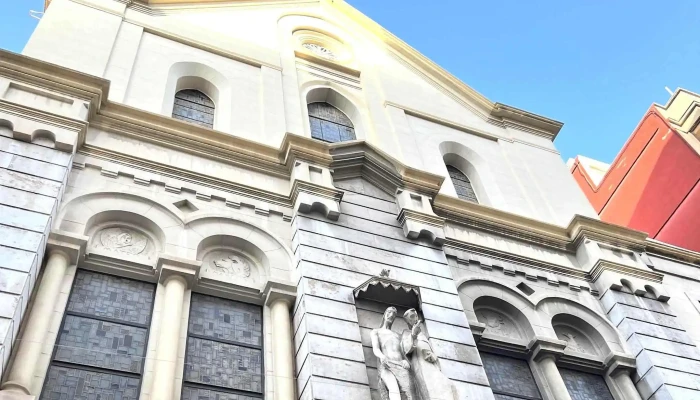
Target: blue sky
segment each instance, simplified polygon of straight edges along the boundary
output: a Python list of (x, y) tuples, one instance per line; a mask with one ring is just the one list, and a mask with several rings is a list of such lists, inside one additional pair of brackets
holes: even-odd
[[(565, 122), (556, 144), (564, 159), (581, 154), (608, 162), (612, 160), (652, 102), (665, 103), (669, 97), (664, 88), (683, 87), (700, 92), (700, 38), (697, 17), (700, 13), (700, 0), (673, 0), (665, 3), (647, 0), (598, 0), (576, 1), (546, 0), (503, 0), (496, 2), (465, 0), (420, 1), (416, 0), (348, 0), (357, 8), (493, 101), (501, 102)], [(3, 22), (0, 26), (0, 47), (20, 52), (36, 23), (28, 14), (29, 9), (42, 10), (43, 0), (15, 0), (3, 5)]]

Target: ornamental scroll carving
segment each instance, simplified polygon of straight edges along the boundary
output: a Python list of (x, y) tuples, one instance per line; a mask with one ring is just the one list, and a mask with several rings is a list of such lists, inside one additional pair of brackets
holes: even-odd
[(98, 232), (96, 240), (95, 247), (113, 252), (122, 253), (130, 255), (144, 255), (148, 253), (149, 238), (144, 234), (134, 229), (127, 227), (109, 227)]

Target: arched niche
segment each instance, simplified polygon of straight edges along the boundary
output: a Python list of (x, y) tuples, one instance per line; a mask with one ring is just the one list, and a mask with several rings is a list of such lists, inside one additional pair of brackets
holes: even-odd
[(206, 238), (200, 242), (197, 251), (197, 259), (203, 262), (199, 276), (203, 278), (235, 285), (253, 288), (260, 288), (267, 280), (267, 272), (269, 268), (269, 259), (261, 249), (249, 241), (239, 237), (224, 235), (214, 235)]
[(362, 109), (356, 104), (360, 104), (359, 99), (355, 99), (352, 95), (335, 83), (326, 81), (315, 81), (313, 82), (308, 82), (302, 86), (304, 127), (306, 134), (311, 138), (311, 131), (309, 117), (308, 105), (314, 103), (327, 103), (339, 110), (349, 118), (353, 126), (356, 139), (361, 140), (367, 138), (366, 124), (364, 119)]
[(547, 297), (538, 302), (537, 307), (543, 313), (549, 316), (551, 325), (555, 332), (558, 326), (563, 334), (561, 326), (568, 326), (583, 334), (594, 346), (599, 356), (606, 357), (612, 352), (628, 353), (625, 348), (624, 341), (617, 330), (605, 316), (591, 309), (584, 305), (569, 299), (558, 297)]
[[(231, 284), (240, 284), (247, 287), (260, 287), (264, 285), (268, 278), (283, 280), (290, 280), (292, 268), (292, 254), (282, 240), (266, 230), (250, 223), (225, 216), (207, 215), (188, 221), (186, 226), (200, 238), (195, 245), (197, 259), (203, 261), (202, 270), (208, 268), (207, 278), (217, 280)], [(257, 268), (257, 272), (251, 267), (250, 279), (242, 279), (240, 267), (227, 258), (230, 254), (237, 261), (248, 260)], [(212, 263), (217, 256), (224, 260), (223, 270)], [(233, 275), (227, 277), (225, 270), (234, 271)]]
[(85, 225), (85, 235), (89, 237), (87, 248), (87, 255), (97, 255), (151, 265), (155, 263), (163, 248), (165, 235), (158, 225), (146, 217), (132, 212), (117, 210), (110, 210), (97, 213), (89, 217)]
[[(446, 165), (450, 165), (456, 168), (468, 177), (470, 181), (477, 198), (480, 204), (492, 206), (494, 202), (492, 198), (494, 195), (499, 196), (500, 192), (495, 185), (487, 185), (487, 182), (495, 182), (493, 178), (490, 174), (487, 162), (477, 153), (466, 146), (456, 142), (448, 141), (440, 143), (439, 147), (445, 166), (443, 174), (449, 178)], [(451, 186), (454, 192), (454, 186), (451, 180), (446, 179), (445, 183)]]
[(557, 314), (552, 319), (552, 325), (558, 339), (567, 342), (566, 350), (573, 353), (595, 356), (607, 355), (610, 351), (602, 335), (592, 326), (582, 319), (574, 315), (568, 314)]
[(527, 319), (519, 310), (509, 303), (499, 298), (488, 296), (483, 296), (476, 299), (473, 305), (477, 321), (485, 325), (484, 333), (511, 339), (516, 339), (525, 340), (529, 337), (534, 335)]
[(173, 231), (173, 227), (183, 227), (183, 222), (179, 216), (180, 212), (175, 206), (162, 204), (152, 199), (133, 194), (109, 191), (111, 192), (97, 192), (79, 195), (66, 200), (65, 204), (61, 207), (53, 227), (63, 231), (81, 234), (85, 234), (91, 225), (111, 214), (100, 214), (109, 212), (114, 213), (120, 212), (141, 216), (160, 231), (162, 235), (161, 242), (166, 243), (169, 230)]
[(182, 90), (189, 89), (196, 90), (206, 95), (214, 103), (215, 111), (213, 129), (230, 132), (231, 126), (232, 88), (228, 80), (224, 75), (207, 65), (195, 62), (179, 62), (174, 64), (169, 68), (163, 100), (161, 113), (168, 116), (172, 116), (176, 93)]
[(483, 279), (474, 279), (460, 282), (458, 292), (468, 319), (472, 323), (484, 324), (484, 333), (489, 333), (504, 338), (508, 338), (525, 343), (536, 336), (532, 321), (537, 321), (534, 311), (534, 304), (515, 290), (496, 282)]

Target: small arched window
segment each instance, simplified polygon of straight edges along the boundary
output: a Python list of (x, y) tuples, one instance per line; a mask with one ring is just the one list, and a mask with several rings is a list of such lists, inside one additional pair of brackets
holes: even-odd
[(335, 107), (325, 102), (316, 102), (308, 104), (308, 111), (311, 129), (312, 138), (332, 143), (352, 140), (356, 139), (354, 126), (351, 120), (341, 111)]
[(465, 174), (458, 169), (450, 165), (447, 165), (447, 169), (450, 177), (456, 190), (458, 198), (472, 202), (478, 203), (478, 200), (476, 196), (475, 192), (469, 179)]
[(208, 128), (213, 128), (214, 120), (215, 106), (212, 100), (206, 95), (198, 90), (190, 89), (185, 89), (177, 92), (175, 98), (172, 116), (173, 118), (204, 126)]

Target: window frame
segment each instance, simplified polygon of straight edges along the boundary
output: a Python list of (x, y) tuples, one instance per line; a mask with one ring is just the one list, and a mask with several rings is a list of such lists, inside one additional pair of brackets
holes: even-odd
[[(211, 129), (213, 129), (216, 122), (216, 104), (212, 98), (208, 95), (202, 91), (197, 89), (191, 88), (184, 88), (176, 91), (173, 97), (173, 106), (171, 114), (171, 118), (186, 122)], [(202, 105), (203, 107), (210, 108), (211, 110), (212, 121), (211, 125), (202, 121), (197, 120), (175, 114), (176, 107), (178, 107), (177, 100), (187, 101), (196, 104), (198, 104), (186, 99), (178, 98), (179, 94), (187, 91), (199, 93), (211, 102), (211, 108), (207, 105)], [(210, 114), (205, 112), (203, 113)]]
[(544, 400), (543, 392), (538, 383), (533, 370), (529, 362), (525, 359), (502, 354), (481, 349), (477, 347), (477, 350), (482, 361), (482, 367), (484, 367), (484, 372), (488, 381), (489, 376), (483, 363), (483, 359), (482, 354), (487, 354), (517, 360), (524, 362), (527, 367), (534, 386), (537, 390), (540, 397), (535, 397), (518, 394), (516, 394), (494, 389), (490, 379), (489, 381), (489, 385), (493, 394), (496, 395), (501, 395), (524, 400)]
[[(448, 172), (448, 176), (452, 183), (455, 188), (455, 192), (459, 199), (467, 201), (478, 204), (481, 204), (479, 197), (475, 189), (471, 178), (459, 168), (451, 164), (445, 164)], [(456, 185), (451, 173), (450, 168), (454, 169), (463, 175), (466, 179), (470, 189), (474, 196), (475, 201), (465, 198), (461, 197), (457, 188), (458, 185)]]
[[(337, 107), (325, 101), (315, 101), (307, 104), (307, 115), (311, 138), (317, 140), (328, 143), (339, 143), (357, 140), (357, 133), (354, 122), (352, 120), (348, 115)], [(351, 129), (353, 138), (344, 140), (333, 141), (325, 139), (325, 137), (320, 137), (314, 136), (314, 132), (312, 124), (312, 120), (316, 120), (321, 121), (321, 134), (323, 135), (322, 126), (323, 122), (335, 125), (337, 126)], [(335, 110), (346, 118), (350, 125), (334, 121), (311, 114), (309, 107), (313, 104), (323, 104)]]
[[(137, 393), (136, 400), (140, 399), (145, 373), (145, 369), (149, 348), (148, 349), (153, 319), (153, 314), (155, 307), (157, 288), (156, 284), (142, 280), (130, 278), (100, 271), (95, 271), (78, 267), (75, 272), (64, 310), (59, 329), (54, 342), (51, 356), (42, 385), (41, 391), (37, 397), (37, 400), (43, 400), (46, 388), (49, 382), (49, 374), (53, 366), (77, 370), (109, 374), (138, 379)], [(102, 367), (80, 364), (64, 361), (56, 360), (56, 354), (59, 349), (59, 344), (62, 333), (65, 327), (66, 319), (70, 316), (123, 325), (147, 330), (144, 340), (144, 353), (142, 357), (141, 367), (139, 372), (135, 373)], [(142, 324), (105, 317), (70, 311), (68, 309), (76, 286), (78, 274), (82, 272), (86, 272), (140, 283), (153, 286), (152, 300), (149, 312), (149, 320), (147, 324)]]
[[(226, 393), (257, 399), (265, 399), (265, 356), (264, 343), (265, 339), (264, 322), (264, 307), (260, 305), (252, 303), (248, 303), (223, 297), (192, 291), (190, 298), (185, 340), (185, 349), (183, 363), (183, 369), (181, 391), (181, 398), (185, 387), (190, 387), (194, 388)], [(189, 338), (210, 341), (210, 342), (242, 347), (260, 351), (261, 383), (261, 392), (259, 393), (238, 389), (187, 381), (186, 377), (187, 357), (190, 345)], [(261, 323), (261, 345), (259, 346), (223, 339), (214, 338), (203, 335), (194, 334), (190, 333), (190, 321), (192, 309), (192, 298), (195, 296), (202, 296), (243, 304), (256, 307), (260, 309)]]

